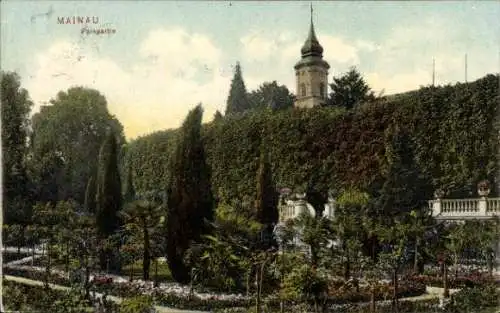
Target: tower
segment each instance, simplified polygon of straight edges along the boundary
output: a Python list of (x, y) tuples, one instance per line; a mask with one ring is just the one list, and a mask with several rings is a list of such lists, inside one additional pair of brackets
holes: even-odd
[(301, 49), (301, 60), (294, 66), (296, 77), (296, 96), (295, 107), (305, 108), (309, 108), (321, 105), (325, 103), (327, 99), (328, 81), (328, 70), (330, 67), (328, 63), (323, 60), (323, 48), (317, 40), (314, 28), (312, 14), (313, 12), (311, 4), (311, 18), (309, 34), (304, 44)]

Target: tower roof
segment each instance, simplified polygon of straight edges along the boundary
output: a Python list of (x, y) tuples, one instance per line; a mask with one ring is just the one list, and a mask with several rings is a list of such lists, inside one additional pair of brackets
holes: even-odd
[(301, 49), (301, 53), (303, 58), (309, 56), (317, 56), (322, 57), (323, 49), (323, 48), (318, 41), (315, 33), (312, 15), (313, 10), (312, 9), (312, 4), (311, 6), (311, 17), (310, 28), (309, 32), (308, 37), (305, 42)]

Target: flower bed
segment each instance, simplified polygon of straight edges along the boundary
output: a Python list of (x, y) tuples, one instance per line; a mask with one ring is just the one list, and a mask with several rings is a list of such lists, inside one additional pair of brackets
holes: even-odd
[[(447, 286), (451, 289), (457, 289), (461, 288), (479, 286), (492, 282), (492, 278), (486, 273), (474, 272), (467, 275), (463, 275), (456, 278), (452, 275), (448, 277)], [(443, 277), (424, 275), (416, 275), (409, 277), (409, 280), (427, 285), (427, 286), (443, 288)]]
[[(398, 308), (399, 313), (446, 313), (439, 306), (439, 302), (436, 298), (431, 300), (413, 301), (400, 301)], [(370, 307), (368, 303), (351, 303), (349, 304), (338, 304), (332, 305), (327, 308), (326, 312), (337, 313), (370, 313)], [(298, 305), (288, 305), (286, 307), (286, 312), (293, 312), (300, 313), (313, 311), (313, 307), (302, 304)], [(246, 313), (255, 312), (254, 308), (239, 308), (216, 309), (214, 313)], [(389, 302), (377, 303), (377, 313), (393, 313), (390, 301)], [(274, 307), (270, 308), (264, 306), (262, 312), (267, 313), (276, 313), (280, 312), (279, 307)]]
[[(345, 288), (340, 288), (334, 289), (329, 292), (330, 302), (333, 303), (341, 303), (364, 302), (370, 301), (371, 295), (370, 287), (366, 285), (359, 286), (359, 293), (353, 287)], [(419, 296), (425, 293), (426, 286), (422, 282), (405, 280), (406, 281), (400, 281), (398, 285), (398, 293), (397, 291), (398, 298)], [(384, 300), (392, 298), (393, 288), (390, 284), (385, 283), (383, 284), (379, 284), (375, 289), (375, 300)]]

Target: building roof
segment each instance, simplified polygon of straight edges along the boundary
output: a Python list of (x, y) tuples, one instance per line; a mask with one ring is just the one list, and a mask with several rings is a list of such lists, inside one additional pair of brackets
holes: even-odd
[(320, 44), (316, 36), (312, 19), (312, 14), (311, 17), (311, 22), (310, 27), (309, 34), (304, 44), (301, 49), (302, 58), (303, 58), (310, 56), (315, 56), (322, 57), (323, 52), (323, 48)]

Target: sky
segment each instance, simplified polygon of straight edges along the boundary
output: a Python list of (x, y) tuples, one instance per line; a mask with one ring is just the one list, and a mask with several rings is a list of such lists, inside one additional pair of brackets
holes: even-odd
[[(27, 89), (35, 104), (33, 113), (62, 91), (74, 86), (83, 86), (99, 90), (107, 98), (109, 111), (122, 122), (127, 139), (131, 139), (156, 131), (180, 126), (187, 113), (200, 102), (204, 108), (204, 120), (209, 121), (217, 110), (224, 112), (235, 62), (240, 61), (244, 80), (249, 91), (266, 82), (276, 81), (295, 92), (294, 64), (300, 59), (300, 48), (306, 39), (310, 22), (310, 2), (257, 1), (253, 2), (205, 1), (81, 1), (11, 1), (1, 1), (1, 69), (16, 72), (21, 76), (22, 87)], [(432, 82), (433, 59), (435, 59), (435, 84), (452, 84), (465, 81), (465, 54), (467, 54), (467, 81), (500, 71), (500, 1), (378, 2), (363, 1), (355, 2), (322, 1), (313, 3), (313, 18), (317, 36), (324, 49), (324, 59), (330, 64), (329, 81), (356, 66), (375, 93), (391, 94), (416, 89)], [(58, 20), (76, 16), (89, 18), (89, 24), (65, 24)], [(88, 29), (109, 29), (115, 32), (100, 34), (81, 32), (84, 27)]]

